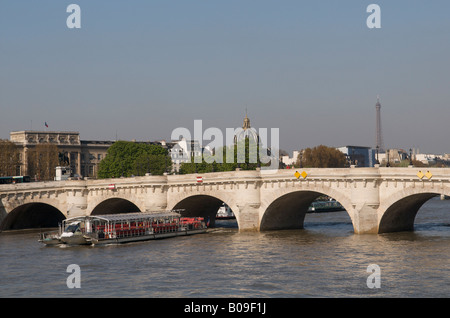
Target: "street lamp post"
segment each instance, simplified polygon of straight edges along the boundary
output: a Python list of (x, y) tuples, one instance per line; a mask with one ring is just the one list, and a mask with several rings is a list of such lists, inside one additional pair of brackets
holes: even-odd
[(387, 160), (386, 167), (390, 167), (389, 151), (389, 149), (386, 150)]

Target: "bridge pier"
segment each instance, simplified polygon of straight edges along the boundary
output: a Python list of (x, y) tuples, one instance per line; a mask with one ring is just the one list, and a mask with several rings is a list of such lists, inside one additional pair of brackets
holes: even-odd
[(240, 231), (260, 231), (260, 205), (261, 207), (260, 191), (261, 181), (260, 170), (255, 171), (243, 171), (239, 173), (239, 179), (236, 180), (236, 186), (237, 188), (235, 194), (236, 195), (235, 200), (237, 203), (238, 210), (235, 214)]
[(61, 212), (68, 217), (72, 217), (83, 216), (90, 214), (87, 210), (88, 204), (88, 196), (86, 195), (87, 191), (84, 183), (77, 186), (79, 187), (74, 187), (70, 189), (66, 189), (66, 199), (67, 205), (66, 203), (67, 210)]
[(353, 210), (350, 214), (356, 234), (374, 234), (378, 233), (378, 209), (380, 205), (379, 182), (380, 175), (379, 173), (379, 169), (367, 168), (360, 168), (358, 169), (350, 169), (351, 180), (349, 186), (350, 194)]
[(236, 216), (240, 231), (259, 231), (260, 227), (259, 204), (254, 204), (250, 203), (244, 204), (238, 204), (239, 211), (235, 214)]
[(378, 234), (378, 205), (372, 205), (363, 203), (362, 205), (361, 203), (357, 205), (354, 208), (352, 220), (355, 234)]
[(157, 188), (153, 186), (150, 190), (149, 188), (147, 194), (146, 192), (145, 206), (145, 210), (147, 211), (164, 210), (167, 208), (168, 202), (167, 195), (168, 189), (169, 188), (165, 185), (162, 186)]

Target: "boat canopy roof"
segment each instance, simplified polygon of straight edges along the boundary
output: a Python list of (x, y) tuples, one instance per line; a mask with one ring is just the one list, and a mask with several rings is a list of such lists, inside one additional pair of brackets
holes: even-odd
[(180, 213), (176, 212), (181, 210), (179, 210), (174, 210), (170, 211), (158, 211), (140, 212), (128, 213), (110, 214), (91, 216), (80, 216), (66, 219), (65, 222), (78, 221), (82, 221), (88, 219), (94, 220), (97, 219), (112, 222), (134, 221), (143, 220), (172, 217), (180, 217)]

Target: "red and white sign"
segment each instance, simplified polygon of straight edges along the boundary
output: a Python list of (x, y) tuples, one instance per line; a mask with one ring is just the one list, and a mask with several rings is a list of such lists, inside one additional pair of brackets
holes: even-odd
[(202, 183), (203, 182), (203, 178), (200, 176), (198, 176), (197, 179), (197, 183)]
[(108, 189), (115, 190), (116, 188), (115, 184), (109, 184), (108, 187)]

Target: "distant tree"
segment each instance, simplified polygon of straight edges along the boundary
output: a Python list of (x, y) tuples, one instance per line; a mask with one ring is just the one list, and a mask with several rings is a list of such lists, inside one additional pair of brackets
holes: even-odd
[(413, 166), (416, 167), (426, 167), (430, 166), (428, 164), (424, 164), (422, 161), (416, 160), (412, 160)]
[(298, 157), (296, 165), (300, 165), (300, 159), (302, 160), (301, 164), (303, 168), (304, 167), (317, 168), (336, 168), (345, 167), (346, 163), (346, 159), (345, 154), (335, 148), (320, 145), (313, 148), (307, 148), (303, 150), (302, 154)]
[(33, 177), (39, 180), (43, 181), (54, 180), (55, 174), (56, 173), (55, 169), (59, 164), (59, 152), (57, 146), (53, 144), (47, 143), (37, 144), (34, 148), (28, 150), (28, 174)]
[(139, 176), (143, 176), (147, 173), (151, 173), (153, 175), (162, 175), (166, 172), (170, 172), (172, 168), (172, 163), (171, 159), (169, 155), (155, 154), (142, 154), (136, 158), (134, 166), (133, 175)]
[(109, 148), (105, 157), (99, 164), (98, 178), (129, 177), (133, 175), (141, 176), (151, 172), (152, 175), (161, 175), (166, 171), (170, 171), (171, 169), (172, 162), (167, 150), (159, 145), (155, 145), (140, 143), (125, 141), (117, 141)]
[[(393, 163), (391, 161), (390, 166), (393, 167), (407, 167), (410, 165), (410, 161), (409, 159), (405, 159), (399, 162)], [(420, 161), (416, 160), (412, 160), (412, 163), (414, 167), (427, 167), (430, 166), (423, 163)]]
[(20, 164), (19, 155), (19, 151), (16, 145), (12, 141), (0, 139), (0, 176), (13, 176), (17, 174), (17, 168)]

